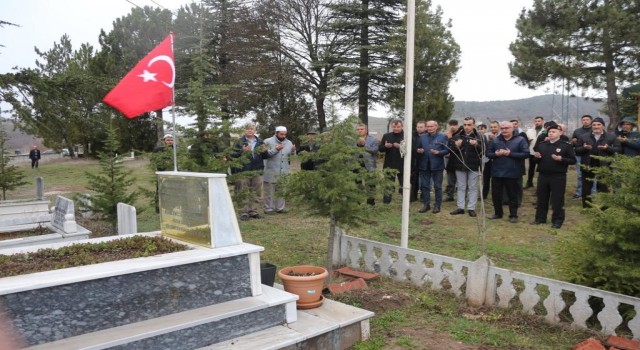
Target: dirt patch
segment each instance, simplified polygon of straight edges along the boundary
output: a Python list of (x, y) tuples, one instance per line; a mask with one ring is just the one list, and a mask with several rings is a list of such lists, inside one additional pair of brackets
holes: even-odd
[[(399, 327), (394, 330), (394, 332), (397, 336), (393, 338), (385, 348), (385, 349), (396, 350), (406, 350), (407, 346), (401, 345), (397, 345), (397, 340), (404, 338), (410, 338), (415, 346), (416, 345), (415, 349), (436, 349), (459, 350), (497, 350), (500, 348), (496, 348), (484, 345), (473, 345), (465, 344), (452, 338), (450, 335), (442, 332), (427, 328), (415, 328)], [(502, 347), (500, 350), (505, 350)]]
[[(459, 350), (504, 350), (507, 348), (497, 348), (485, 345), (473, 345), (465, 344), (455, 339), (448, 333), (438, 329), (427, 327), (418, 326), (414, 327), (395, 327), (385, 332), (385, 349), (397, 350), (416, 349), (436, 349)], [(416, 298), (408, 293), (393, 291), (387, 291), (374, 288), (369, 288), (350, 291), (346, 297), (352, 303), (356, 303), (358, 307), (375, 312), (379, 316), (389, 311), (406, 309), (416, 302)], [(464, 311), (470, 314), (482, 314), (485, 310), (481, 309), (465, 308)], [(412, 345), (410, 346), (402, 342), (408, 339)]]
[(349, 298), (355, 300), (360, 305), (359, 307), (372, 311), (378, 314), (388, 311), (400, 309), (409, 306), (412, 302), (412, 298), (407, 294), (396, 292), (387, 292), (370, 288), (355, 290), (349, 293)]
[(388, 237), (394, 239), (398, 239), (400, 238), (401, 232), (393, 231), (386, 231), (385, 234)]

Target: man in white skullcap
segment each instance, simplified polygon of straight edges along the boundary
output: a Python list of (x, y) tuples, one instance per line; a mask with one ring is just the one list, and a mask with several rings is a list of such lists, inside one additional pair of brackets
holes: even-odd
[(262, 154), (265, 161), (265, 166), (263, 178), (264, 204), (264, 211), (266, 215), (277, 213), (286, 213), (285, 206), (285, 202), (284, 198), (275, 196), (279, 189), (277, 184), (279, 175), (289, 174), (290, 170), (289, 157), (295, 153), (295, 146), (291, 141), (286, 138), (287, 134), (287, 128), (283, 126), (277, 126), (275, 130), (275, 136), (265, 139), (263, 143), (267, 146), (267, 150)]

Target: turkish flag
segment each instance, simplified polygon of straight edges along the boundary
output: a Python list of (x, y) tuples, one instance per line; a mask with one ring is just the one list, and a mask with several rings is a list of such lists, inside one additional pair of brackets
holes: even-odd
[(144, 113), (164, 108), (172, 103), (175, 78), (175, 69), (172, 43), (174, 34), (171, 34), (157, 46), (146, 56), (134, 66), (117, 85), (103, 98), (103, 102), (119, 110), (128, 118), (134, 118)]

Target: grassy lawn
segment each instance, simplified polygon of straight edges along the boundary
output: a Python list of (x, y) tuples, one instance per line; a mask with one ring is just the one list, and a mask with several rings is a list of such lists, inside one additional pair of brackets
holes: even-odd
[[(589, 333), (549, 326), (540, 320), (506, 310), (492, 309), (472, 310), (451, 295), (382, 279), (371, 284), (368, 289), (338, 297), (342, 301), (375, 311), (377, 316), (372, 320), (372, 340), (357, 345), (358, 349), (565, 349), (587, 337)], [(559, 278), (555, 263), (554, 247), (558, 239), (570, 234), (586, 218), (581, 212), (581, 201), (568, 199), (566, 203), (567, 219), (562, 229), (556, 231), (549, 226), (529, 226), (534, 217), (533, 188), (525, 191), (519, 224), (511, 224), (507, 220), (485, 221), (479, 207), (477, 218), (461, 215), (453, 216), (448, 213), (457, 207), (454, 202), (445, 202), (440, 214), (418, 214), (421, 203), (412, 203), (409, 233), (409, 248), (470, 260), (474, 260), (485, 252), (497, 266), (546, 277)], [(290, 213), (266, 217), (260, 220), (240, 221), (240, 227), (244, 241), (265, 247), (261, 260), (280, 266), (304, 264), (325, 265), (329, 219), (309, 217), (301, 209), (289, 207)], [(45, 184), (45, 193), (52, 203), (58, 193), (73, 199), (73, 194), (86, 190), (85, 171), (98, 171), (97, 162), (92, 160), (65, 160), (41, 164), (39, 169), (22, 168), (29, 177), (43, 176)], [(366, 226), (346, 229), (347, 234), (396, 245), (400, 243), (401, 211), (401, 197), (396, 194), (391, 205), (376, 205)], [(159, 230), (159, 221), (149, 198), (142, 198), (135, 204), (138, 209), (138, 227), (141, 232)], [(153, 189), (153, 173), (144, 159), (124, 162), (133, 172), (138, 186)], [(34, 185), (28, 185), (8, 194), (8, 199), (33, 198), (35, 192)], [(575, 174), (570, 172), (566, 198), (571, 198), (575, 189)], [(487, 216), (494, 213), (489, 201), (485, 201)]]

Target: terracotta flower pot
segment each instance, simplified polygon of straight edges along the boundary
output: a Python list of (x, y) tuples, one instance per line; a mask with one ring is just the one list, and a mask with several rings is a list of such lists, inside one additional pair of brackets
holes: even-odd
[(310, 266), (296, 266), (283, 268), (277, 273), (282, 281), (285, 291), (298, 295), (299, 299), (296, 304), (298, 309), (308, 309), (318, 307), (323, 303), (322, 289), (328, 273), (324, 267)]

